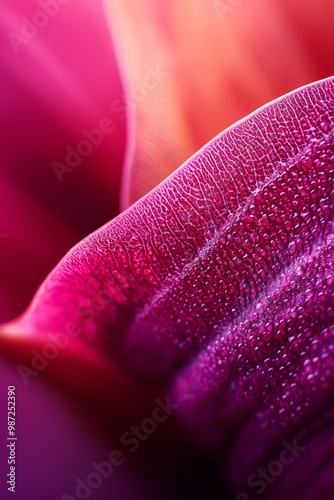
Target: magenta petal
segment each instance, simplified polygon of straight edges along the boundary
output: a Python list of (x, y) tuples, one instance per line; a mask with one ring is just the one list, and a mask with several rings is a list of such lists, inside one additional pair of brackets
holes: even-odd
[(29, 310), (13, 328), (31, 332), (65, 331), (70, 321), (80, 326), (83, 340), (122, 362), (137, 373), (172, 384), (174, 397), (180, 405), (178, 412), (183, 423), (203, 443), (218, 451), (232, 449), (229, 465), (236, 487), (244, 487), (248, 476), (286, 440), (307, 428), (326, 411), (330, 410), (334, 393), (333, 374), (334, 285), (333, 232), (333, 165), (334, 79), (328, 79), (303, 88), (271, 103), (219, 135), (158, 188), (127, 211), (83, 241), (68, 254), (44, 283)]

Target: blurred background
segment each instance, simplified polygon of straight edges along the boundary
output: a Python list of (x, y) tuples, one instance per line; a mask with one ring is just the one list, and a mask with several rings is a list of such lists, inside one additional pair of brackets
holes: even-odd
[(115, 130), (90, 152), (73, 162), (78, 164), (75, 171), (65, 173), (61, 183), (52, 165), (53, 161), (65, 165), (68, 148), (75, 148), (83, 139), (82, 130), (90, 131), (97, 128), (101, 119), (111, 116), (110, 106), (113, 99), (120, 97), (123, 92), (107, 25), (101, 3), (97, 1), (40, 2), (31, 0), (2, 1), (0, 21), (0, 63), (1, 67), (0, 94), (1, 163), (0, 186), (1, 209), (0, 214), (0, 290), (0, 320), (5, 321), (21, 313), (46, 275), (74, 244), (118, 213), (120, 179), (125, 143), (125, 121), (119, 121)]

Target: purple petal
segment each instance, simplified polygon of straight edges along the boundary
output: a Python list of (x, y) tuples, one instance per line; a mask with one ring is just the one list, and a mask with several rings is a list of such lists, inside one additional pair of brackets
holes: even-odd
[[(180, 421), (200, 442), (219, 452), (230, 451), (229, 468), (236, 488), (247, 488), (247, 478), (264, 462), (281, 451), (282, 441), (300, 437), (300, 447), (315, 437), (306, 429), (318, 422), (318, 433), (325, 432), (325, 413), (331, 409), (334, 392), (333, 375), (334, 287), (333, 240), (333, 165), (334, 79), (328, 79), (292, 93), (266, 106), (218, 136), (156, 189), (123, 214), (83, 241), (68, 254), (44, 283), (28, 312), (15, 327), (32, 332), (65, 331), (69, 321), (81, 326), (82, 340), (122, 363), (135, 373), (153, 379), (156, 384), (169, 382), (178, 403)], [(285, 487), (281, 477), (282, 488), (291, 493), (297, 473)]]

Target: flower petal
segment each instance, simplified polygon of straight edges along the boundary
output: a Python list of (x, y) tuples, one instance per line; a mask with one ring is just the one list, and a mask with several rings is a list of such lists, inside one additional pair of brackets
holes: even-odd
[(288, 0), (245, 2), (211, 1), (163, 1), (146, 0), (140, 3), (133, 0), (117, 1), (105, 0), (106, 9), (121, 63), (129, 62), (124, 69), (128, 98), (123, 106), (134, 121), (131, 130), (133, 138), (129, 148), (123, 180), (122, 203), (125, 208), (148, 192), (217, 133), (263, 104), (295, 88), (334, 73), (331, 58), (334, 46), (330, 19), (334, 16), (334, 5), (330, 0), (326, 0), (316, 7), (301, 0), (292, 3)]
[(70, 252), (45, 281), (26, 314), (14, 324), (6, 326), (6, 344), (19, 333), (21, 344), (34, 342), (37, 331), (42, 339), (51, 331), (63, 336), (78, 328), (77, 341), (106, 356), (156, 387), (171, 386), (173, 398), (180, 406), (177, 411), (184, 426), (203, 444), (220, 452), (225, 451), (234, 443), (230, 461), (236, 485), (244, 486), (247, 476), (285, 438), (298, 434), (331, 409), (334, 390), (333, 370), (334, 258), (333, 190), (334, 186), (334, 78), (303, 88), (269, 104), (219, 135), (155, 190), (117, 218), (87, 238)]

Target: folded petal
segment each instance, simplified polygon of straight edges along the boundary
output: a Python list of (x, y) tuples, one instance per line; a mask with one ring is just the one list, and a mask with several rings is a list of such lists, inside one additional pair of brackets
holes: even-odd
[(128, 96), (119, 106), (125, 108), (134, 123), (129, 125), (132, 142), (129, 146), (123, 179), (122, 198), (123, 207), (127, 207), (154, 187), (221, 130), (265, 103), (297, 87), (333, 74), (332, 55), (334, 47), (331, 20), (334, 14), (334, 4), (327, 0), (316, 6), (311, 2), (282, 0), (249, 2), (237, 1), (162, 1), (146, 0), (140, 4), (133, 0), (119, 1), (105, 0), (106, 11), (109, 16), (112, 34), (119, 52), (119, 61), (123, 63)]
[[(245, 488), (249, 475), (274, 453), (279, 453), (282, 440), (298, 438), (299, 447), (315, 439), (310, 429), (315, 426), (319, 435), (328, 436), (328, 415), (333, 410), (334, 380), (333, 364), (334, 274), (333, 190), (334, 186), (334, 78), (303, 88), (269, 104), (219, 135), (154, 191), (71, 250), (42, 285), (28, 311), (17, 321), (4, 327), (1, 342), (15, 357), (26, 355), (31, 366), (31, 347), (35, 342), (46, 355), (50, 331), (68, 340), (68, 357), (75, 353), (84, 360), (86, 350), (92, 357), (91, 367), (98, 366), (94, 359), (108, 359), (151, 388), (170, 391), (172, 403), (183, 427), (204, 446), (221, 454), (229, 453), (229, 466), (235, 486)], [(70, 389), (80, 391), (80, 382), (73, 378)], [(330, 480), (326, 473), (324, 482), (319, 482), (319, 494)], [(296, 486), (292, 477), (289, 487), (303, 489), (306, 484)], [(58, 367), (53, 373), (61, 381), (62, 375)], [(16, 342), (21, 348), (11, 348)]]

